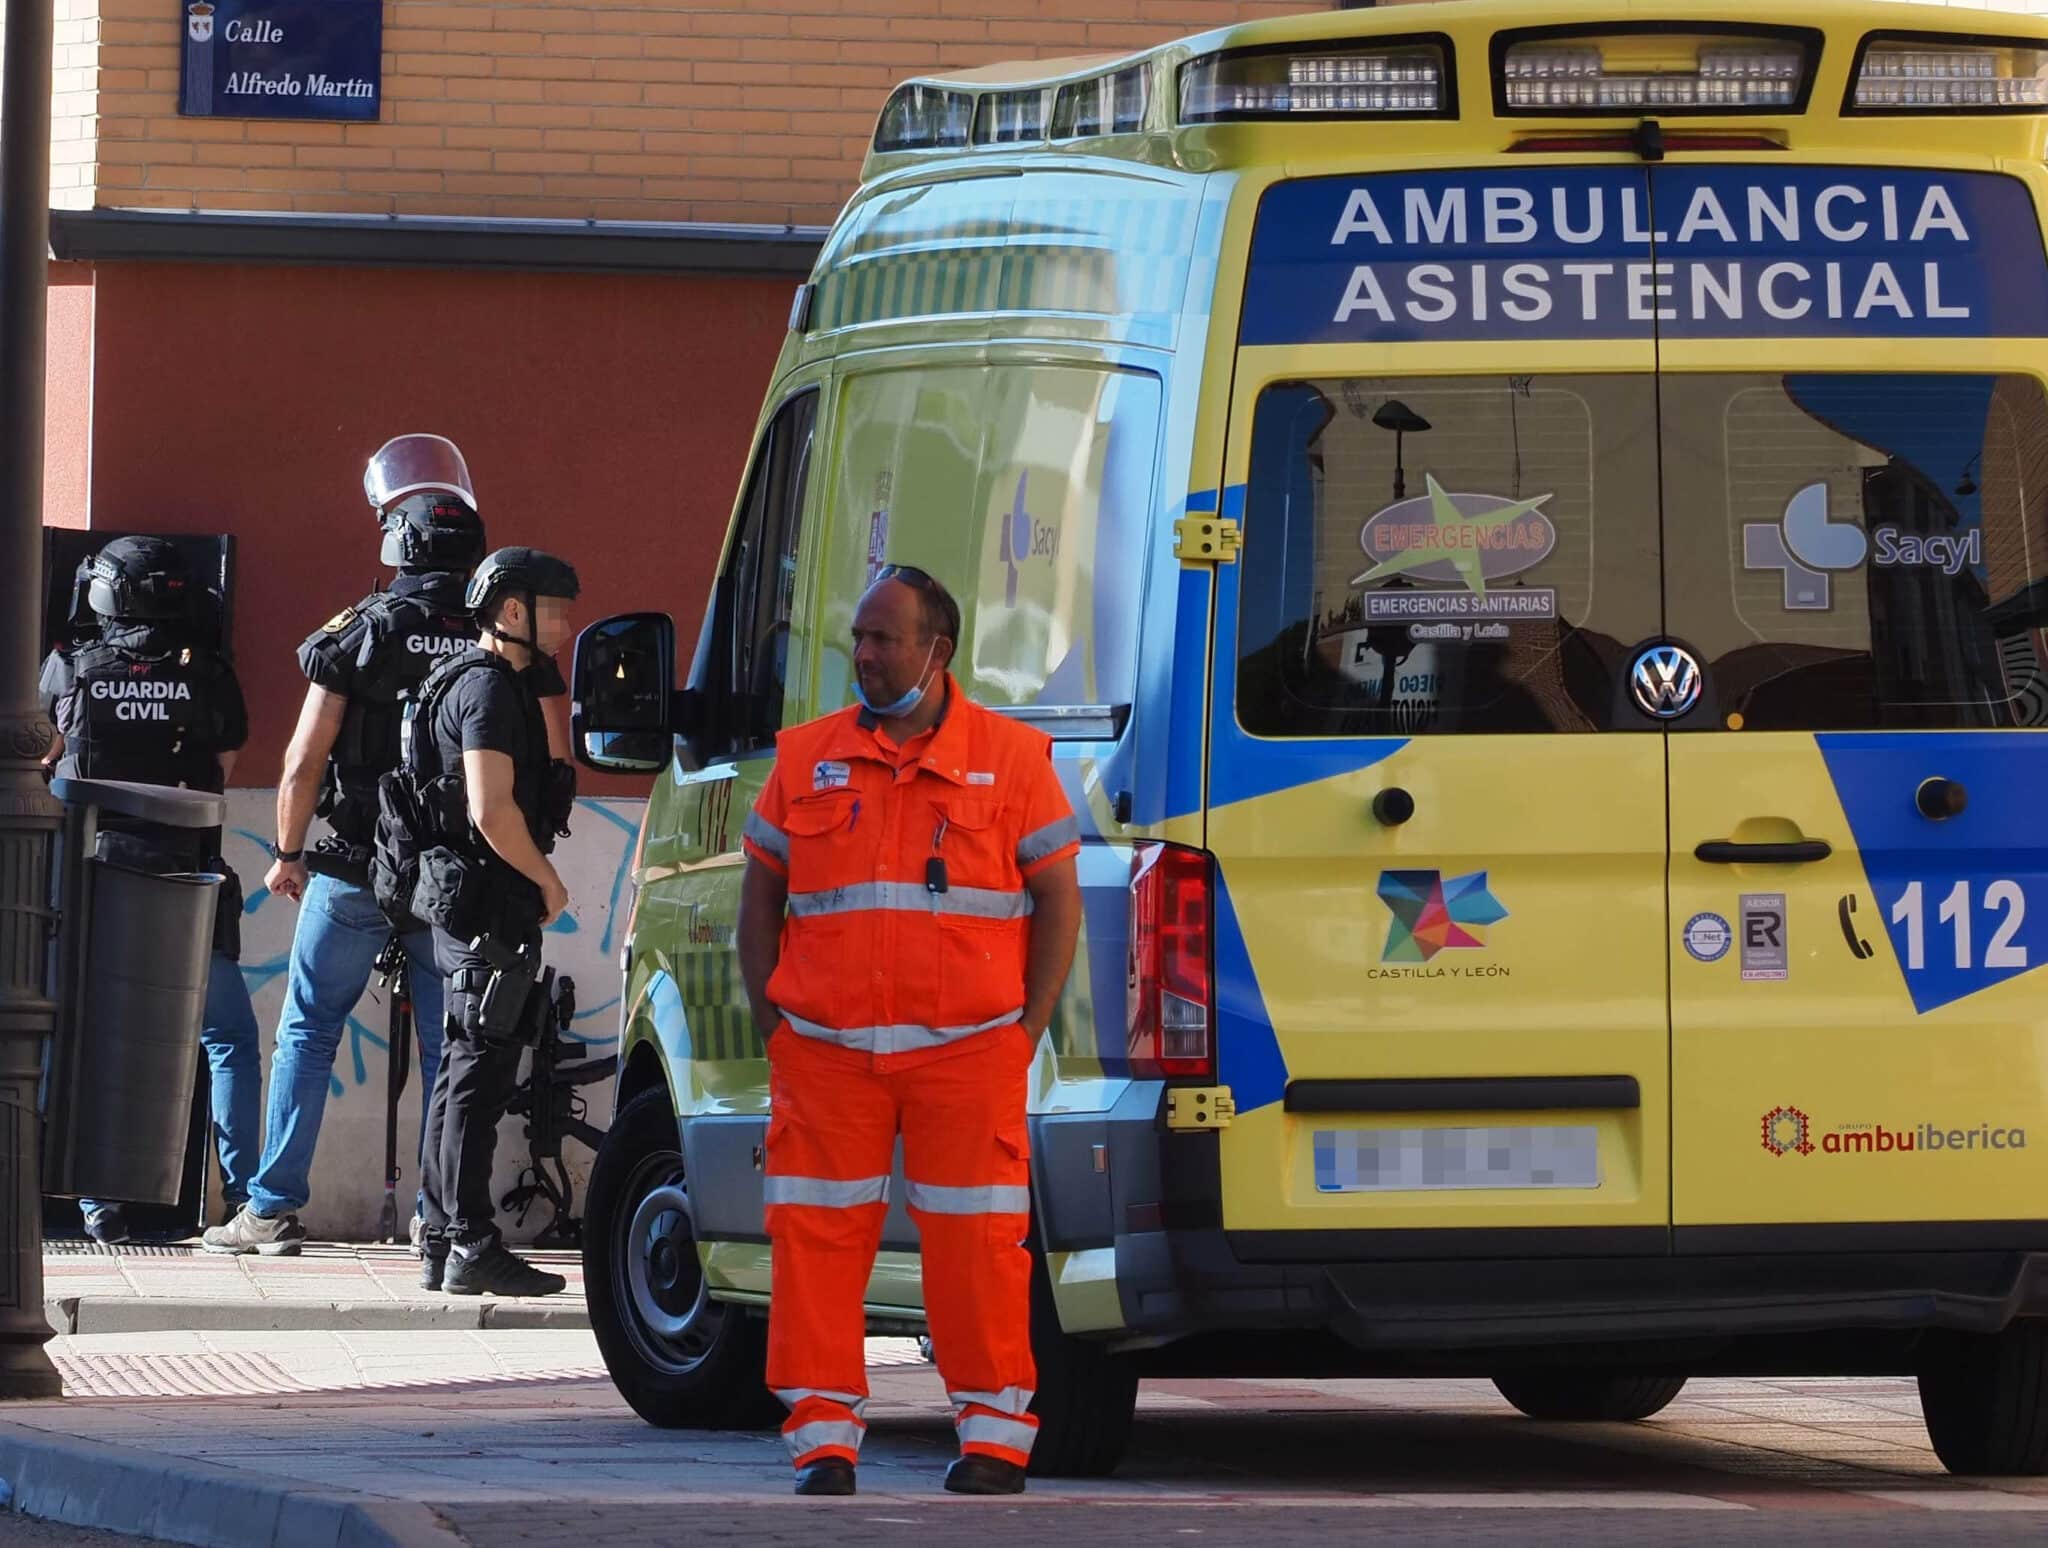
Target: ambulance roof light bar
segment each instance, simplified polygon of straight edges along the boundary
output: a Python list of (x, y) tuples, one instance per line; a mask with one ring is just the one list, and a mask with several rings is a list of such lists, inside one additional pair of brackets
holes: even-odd
[(1821, 39), (1812, 29), (1689, 23), (1621, 23), (1513, 29), (1494, 35), (1492, 70), (1497, 115), (1507, 117), (1669, 114), (1798, 113), (1805, 109)]
[(1450, 42), (1432, 35), (1332, 44), (1269, 46), (1223, 51), (1196, 58), (1180, 68), (1180, 123), (1193, 125), (1266, 120), (1294, 120), (1455, 118), (1456, 113)]
[(973, 94), (922, 83), (910, 83), (895, 90), (884, 106), (873, 138), (874, 150), (885, 152), (964, 148), (968, 144), (975, 102)]
[(1969, 35), (1880, 33), (1864, 38), (1844, 113), (1889, 115), (2041, 113), (2048, 110), (2048, 47), (2035, 40), (2000, 39)]

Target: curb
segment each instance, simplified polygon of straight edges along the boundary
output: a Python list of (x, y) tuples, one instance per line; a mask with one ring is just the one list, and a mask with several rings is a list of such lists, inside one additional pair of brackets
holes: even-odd
[(69, 1436), (57, 1437), (20, 1424), (0, 1423), (0, 1484), (12, 1485), (12, 1510), (65, 1524), (156, 1538), (206, 1548), (467, 1548), (466, 1540), (426, 1505), (353, 1496), (340, 1491), (276, 1485), (257, 1475), (204, 1462), (159, 1457)]
[(525, 1300), (456, 1297), (411, 1301), (225, 1301), (201, 1297), (49, 1297), (44, 1304), (45, 1316), (54, 1333), (65, 1335), (191, 1331), (342, 1331), (586, 1329), (591, 1326), (588, 1309), (580, 1299), (556, 1305), (545, 1299)]

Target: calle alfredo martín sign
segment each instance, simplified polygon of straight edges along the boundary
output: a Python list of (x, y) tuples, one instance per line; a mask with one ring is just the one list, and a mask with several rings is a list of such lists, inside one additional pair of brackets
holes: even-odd
[(377, 121), (381, 97), (381, 0), (185, 0), (180, 107), (184, 116)]
[(1254, 237), (1240, 338), (1251, 345), (1455, 340), (1796, 337), (2048, 337), (2048, 265), (2030, 191), (2016, 178), (1999, 174), (1895, 168), (1758, 165), (1587, 167), (1313, 178), (1279, 183), (1264, 193)]

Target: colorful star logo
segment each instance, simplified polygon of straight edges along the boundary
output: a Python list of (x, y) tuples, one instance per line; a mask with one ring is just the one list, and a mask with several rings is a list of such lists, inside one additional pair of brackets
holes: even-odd
[(1483, 928), (1508, 917), (1508, 910), (1490, 893), (1485, 870), (1445, 880), (1437, 870), (1382, 871), (1377, 893), (1394, 916), (1382, 956), (1384, 962), (1427, 962), (1446, 948), (1483, 949)]

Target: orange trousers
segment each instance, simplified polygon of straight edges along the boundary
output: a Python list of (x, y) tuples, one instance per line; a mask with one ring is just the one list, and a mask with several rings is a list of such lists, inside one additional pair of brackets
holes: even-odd
[(974, 1035), (958, 1053), (906, 1069), (876, 1070), (874, 1057), (806, 1038), (784, 1026), (770, 1039), (772, 1113), (766, 1148), (766, 1218), (773, 1251), (767, 1382), (791, 1412), (782, 1432), (799, 1469), (830, 1456), (856, 1462), (865, 1427), (864, 1301), (884, 1222), (895, 1144), (901, 1135), (908, 1208), (920, 1237), (924, 1302), (936, 1358), (951, 1403), (961, 1450), (1026, 1464), (1038, 1424), (1028, 1410), (1036, 1380), (1029, 1335), (1030, 1254), (1023, 1244), (1030, 1216), (1025, 1084), (1032, 1046), (1021, 1026)]

